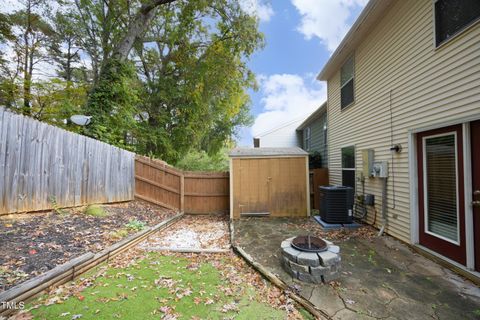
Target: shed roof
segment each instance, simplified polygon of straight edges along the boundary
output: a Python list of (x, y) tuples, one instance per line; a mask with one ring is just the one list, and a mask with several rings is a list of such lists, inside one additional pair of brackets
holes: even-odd
[(309, 154), (300, 148), (296, 147), (282, 148), (271, 148), (266, 147), (262, 148), (236, 148), (231, 150), (229, 154), (230, 157), (235, 157), (239, 158), (244, 157), (274, 157), (297, 156), (306, 156)]

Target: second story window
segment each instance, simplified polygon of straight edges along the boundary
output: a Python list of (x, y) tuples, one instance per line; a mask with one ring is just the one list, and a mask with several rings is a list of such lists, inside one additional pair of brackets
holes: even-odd
[(341, 69), (340, 81), (341, 93), (341, 109), (345, 108), (354, 102), (354, 59), (352, 55), (344, 64)]
[(311, 129), (312, 128), (309, 127), (305, 128), (305, 150), (308, 151), (310, 150), (311, 144)]
[(480, 19), (480, 0), (437, 0), (435, 3), (435, 28), (436, 44), (437, 46), (446, 41)]

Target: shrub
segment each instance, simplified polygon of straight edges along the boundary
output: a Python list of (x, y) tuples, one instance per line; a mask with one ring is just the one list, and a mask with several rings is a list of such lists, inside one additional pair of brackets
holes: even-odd
[(126, 228), (131, 229), (136, 231), (140, 231), (144, 229), (146, 227), (146, 223), (142, 221), (136, 220), (130, 220), (125, 226)]
[(210, 156), (206, 151), (202, 151), (192, 150), (187, 154), (179, 161), (174, 165), (178, 168), (183, 170), (196, 171), (229, 171), (229, 166), (228, 149), (224, 148), (217, 153)]
[(109, 214), (100, 206), (96, 205), (88, 205), (84, 212), (87, 215), (97, 217), (105, 217)]
[(112, 231), (114, 232), (109, 233), (109, 235), (112, 239), (117, 240), (121, 239), (125, 237), (129, 234), (128, 230), (122, 228), (116, 231)]

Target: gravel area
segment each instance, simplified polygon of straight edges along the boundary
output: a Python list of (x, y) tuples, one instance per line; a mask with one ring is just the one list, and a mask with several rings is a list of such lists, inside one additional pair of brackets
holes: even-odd
[(224, 215), (214, 215), (202, 216), (187, 215), (166, 230), (160, 232), (150, 237), (139, 246), (142, 248), (151, 250), (168, 248), (177, 249), (227, 249), (230, 247), (228, 222), (228, 218)]

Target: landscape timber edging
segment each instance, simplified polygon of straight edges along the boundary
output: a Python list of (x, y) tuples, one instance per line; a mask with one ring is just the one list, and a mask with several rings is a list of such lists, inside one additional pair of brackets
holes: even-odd
[(168, 227), (183, 217), (184, 213), (180, 213), (152, 227), (148, 227), (143, 230), (125, 238), (95, 254), (88, 252), (48, 271), (38, 276), (19, 284), (4, 292), (0, 293), (0, 317), (9, 315), (20, 310), (6, 308), (7, 304), (12, 303), (26, 302), (41, 294), (45, 289), (58, 286), (72, 280), (103, 262), (123, 252), (142, 241), (152, 234)]
[(274, 274), (269, 271), (259, 263), (255, 262), (252, 257), (241, 248), (236, 246), (232, 246), (233, 250), (258, 272), (265, 278), (273, 284), (284, 291), (286, 295), (293, 299), (310, 313), (318, 319), (331, 319), (326, 312), (323, 311), (314, 306), (311, 302), (292, 291), (290, 287), (278, 277)]
[(233, 221), (230, 220), (231, 241), (231, 245), (234, 252), (242, 258), (252, 267), (271, 283), (279, 288), (284, 291), (286, 295), (290, 297), (305, 309), (317, 319), (326, 319), (330, 320), (332, 318), (324, 311), (319, 309), (309, 301), (294, 292), (293, 289), (277, 276), (271, 272), (267, 270), (264, 266), (259, 263), (254, 261), (252, 257), (243, 249), (235, 244), (234, 233), (233, 235), (234, 229)]

